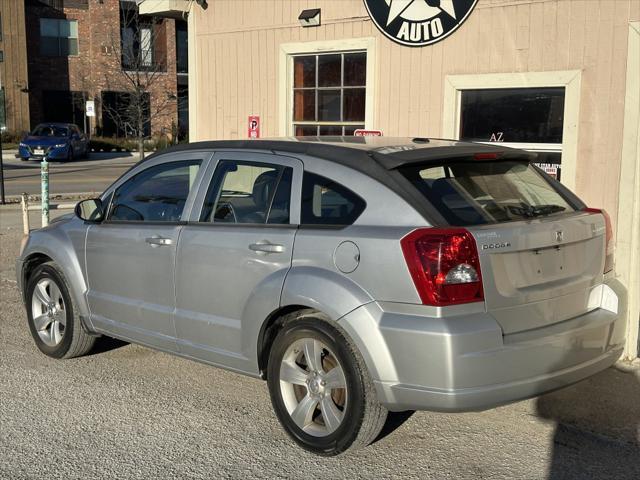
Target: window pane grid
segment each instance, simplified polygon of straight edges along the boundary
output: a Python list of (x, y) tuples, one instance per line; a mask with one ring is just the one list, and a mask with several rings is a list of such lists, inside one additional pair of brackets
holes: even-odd
[(40, 53), (45, 56), (65, 56), (78, 54), (78, 29), (76, 20), (54, 19), (40, 18)]
[[(294, 132), (295, 136), (317, 136), (329, 134), (329, 135), (348, 136), (352, 136), (355, 130), (364, 128), (363, 124), (354, 123), (350, 122), (346, 123), (337, 123), (323, 122), (319, 124), (306, 122), (296, 122), (294, 125)], [(326, 133), (332, 131), (332, 129), (341, 129), (333, 133)]]
[[(309, 55), (293, 55), (293, 125), (296, 136), (301, 132), (305, 135), (340, 134), (344, 135), (348, 127), (364, 128), (366, 92), (366, 52), (340, 52)], [(348, 57), (350, 68), (350, 78), (346, 78), (346, 61)], [(352, 134), (353, 128), (349, 128), (347, 134)], [(340, 71), (335, 71), (337, 64)]]

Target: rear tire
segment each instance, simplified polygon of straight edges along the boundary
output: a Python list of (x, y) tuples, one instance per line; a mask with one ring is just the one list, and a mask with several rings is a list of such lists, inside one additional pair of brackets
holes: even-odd
[(268, 385), (273, 406), (279, 421), (291, 438), (303, 448), (319, 455), (332, 456), (368, 445), (377, 437), (387, 417), (387, 410), (378, 402), (376, 392), (361, 355), (344, 334), (323, 315), (314, 311), (306, 310), (285, 317), (285, 323), (275, 339), (270, 352), (268, 364)]
[(83, 355), (89, 352), (94, 344), (95, 338), (84, 331), (78, 313), (78, 309), (69, 292), (69, 288), (63, 273), (55, 263), (47, 262), (37, 267), (27, 281), (25, 293), (29, 328), (38, 349), (46, 355), (55, 358), (71, 358)]

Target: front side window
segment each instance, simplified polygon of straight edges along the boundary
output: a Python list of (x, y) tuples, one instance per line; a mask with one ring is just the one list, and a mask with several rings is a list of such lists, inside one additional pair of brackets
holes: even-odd
[(442, 165), (412, 166), (401, 168), (401, 172), (420, 192), (450, 225), (461, 226), (475, 225), (522, 220), (571, 212), (575, 210), (558, 192), (553, 186), (526, 161), (452, 161)]
[(366, 69), (367, 57), (366, 52), (348, 52), (346, 53), (331, 53), (315, 55), (302, 55), (293, 57), (293, 130), (296, 136), (339, 135), (352, 135), (355, 129), (364, 128), (366, 96)]
[(480, 142), (501, 143), (539, 153), (538, 165), (560, 181), (564, 117), (565, 87), (544, 87), (542, 88), (517, 88), (473, 89), (461, 91), (460, 129), (460, 139)]
[(61, 56), (78, 55), (78, 22), (75, 20), (55, 19), (43, 18), (40, 21), (40, 53), (44, 56)]
[(201, 164), (200, 160), (165, 163), (151, 167), (139, 173), (127, 181), (115, 191), (112, 202), (108, 219), (114, 221), (159, 222), (177, 222), (182, 220), (182, 213)]
[(288, 224), (290, 220), (290, 203), (292, 176), (292, 168), (269, 164), (223, 160), (218, 165), (206, 198), (200, 218), (201, 222), (220, 223), (279, 224)]
[(304, 172), (301, 205), (301, 224), (314, 225), (351, 225), (363, 211), (366, 205), (365, 201), (352, 191), (345, 187), (325, 177), (308, 172)]

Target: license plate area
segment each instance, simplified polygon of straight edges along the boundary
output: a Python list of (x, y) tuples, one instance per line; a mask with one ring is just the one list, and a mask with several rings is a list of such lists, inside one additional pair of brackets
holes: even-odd
[(34, 155), (39, 155), (41, 156), (45, 154), (44, 149), (37, 148), (33, 150)]
[(564, 277), (566, 272), (565, 267), (565, 263), (566, 251), (561, 247), (555, 247), (531, 251), (531, 260), (534, 267), (534, 276), (542, 281), (550, 281)]

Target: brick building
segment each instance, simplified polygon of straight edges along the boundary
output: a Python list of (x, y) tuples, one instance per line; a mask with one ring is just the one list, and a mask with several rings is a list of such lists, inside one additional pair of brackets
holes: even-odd
[[(187, 125), (185, 109), (186, 88), (179, 88), (179, 84), (186, 84), (186, 60), (178, 59), (178, 52), (186, 52), (186, 46), (177, 45), (180, 40), (186, 42), (186, 23), (180, 20), (155, 18), (138, 15), (136, 2), (132, 0), (24, 0), (28, 81), (27, 87), (30, 128), (43, 121), (60, 121), (77, 123), (81, 129), (105, 136), (123, 136), (135, 134), (136, 127), (123, 113), (134, 99), (143, 98), (145, 121), (143, 127), (146, 135), (170, 134), (179, 130), (185, 137)], [(96, 117), (90, 119), (84, 115), (86, 100), (95, 101)], [(142, 86), (145, 92), (136, 97), (129, 92)]]

